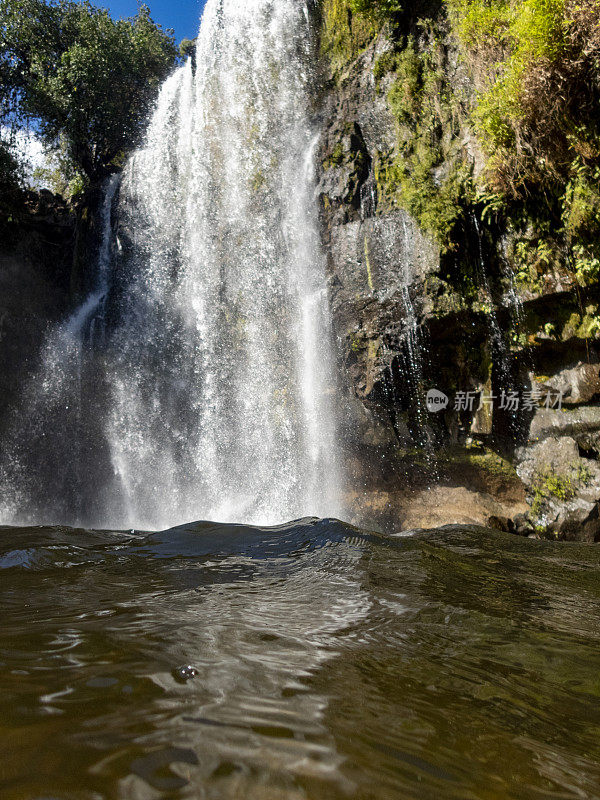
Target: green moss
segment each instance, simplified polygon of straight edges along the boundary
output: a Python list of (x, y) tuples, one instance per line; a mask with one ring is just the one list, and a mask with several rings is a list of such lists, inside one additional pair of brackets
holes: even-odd
[(587, 339), (592, 338), (597, 338), (600, 333), (600, 316), (598, 312), (597, 306), (589, 306), (581, 312), (573, 312), (569, 314), (560, 331), (559, 338), (564, 341), (575, 338)]
[(513, 465), (497, 453), (480, 445), (474, 445), (470, 447), (449, 447), (440, 453), (440, 460), (446, 467), (450, 475), (473, 472), (489, 479), (499, 480), (506, 483), (519, 483), (520, 479)]
[(552, 469), (548, 469), (538, 472), (534, 477), (531, 489), (531, 509), (530, 514), (537, 520), (542, 514), (545, 507), (550, 500), (555, 499), (561, 502), (567, 502), (575, 497), (579, 489), (588, 485), (592, 477), (591, 472), (586, 465), (577, 464), (572, 466), (569, 474), (559, 474)]
[(346, 155), (343, 144), (340, 142), (338, 142), (335, 147), (331, 154), (328, 158), (324, 160), (323, 165), (325, 169), (330, 169), (333, 167), (338, 167), (343, 165)]
[(257, 169), (251, 178), (250, 184), (251, 190), (255, 193), (259, 192), (262, 187), (267, 183), (266, 179), (263, 169)]
[(414, 153), (401, 164), (399, 172), (400, 204), (414, 216), (423, 230), (433, 235), (443, 252), (456, 249), (458, 245), (453, 236), (457, 222), (463, 215), (471, 167), (464, 163), (451, 165), (449, 174), (438, 183), (434, 176), (434, 169), (439, 165), (434, 148), (417, 147)]
[(471, 451), (467, 450), (464, 455), (464, 461), (469, 464), (492, 475), (508, 479), (515, 480), (519, 478), (514, 467), (510, 462), (491, 450), (479, 451)]
[(350, 348), (353, 353), (360, 353), (364, 348), (364, 344), (357, 336), (351, 335), (351, 343)]
[(373, 76), (378, 90), (379, 90), (382, 79), (388, 74), (395, 71), (398, 67), (398, 53), (394, 48), (386, 51), (377, 58), (374, 64), (373, 71)]
[(600, 316), (598, 313), (598, 307), (594, 305), (586, 307), (584, 315), (582, 315), (581, 322), (578, 328), (577, 333), (580, 338), (598, 338), (600, 335)]
[(427, 299), (431, 317), (436, 318), (446, 317), (452, 314), (457, 314), (467, 309), (466, 299), (464, 293), (456, 291), (448, 282), (441, 279), (436, 275), (428, 275), (425, 279), (423, 285), (423, 294)]
[(394, 0), (320, 0), (321, 22), (320, 40), (322, 55), (327, 58), (334, 74), (339, 77), (381, 31), (386, 25), (390, 25), (393, 32), (402, 12), (402, 4)]
[(471, 2), (467, 0), (447, 0), (448, 5), (451, 10), (458, 33), (462, 42), (465, 47), (478, 47), (482, 44), (490, 41), (501, 42), (506, 39), (507, 30), (510, 23), (510, 8), (507, 3), (502, 0)]
[(398, 144), (394, 153), (377, 153), (374, 165), (375, 177), (383, 210), (397, 204), (410, 212), (422, 229), (433, 236), (443, 252), (456, 249), (455, 228), (473, 194), (471, 177), (472, 167), (458, 140), (457, 101), (446, 75), (446, 57), (442, 34), (432, 22), (419, 45), (413, 36), (407, 37), (404, 46), (384, 55), (385, 61), (376, 63), (377, 75), (389, 68), (393, 69), (393, 79), (388, 92), (389, 106), (398, 123)]
[[(427, 72), (428, 64), (424, 56), (417, 51), (414, 38), (410, 36), (405, 47), (395, 58), (395, 79), (388, 93), (390, 108), (400, 123), (412, 125), (417, 114), (422, 111), (421, 106), (428, 99), (424, 96), (428, 88), (427, 84), (431, 83), (434, 76)], [(437, 72), (438, 80), (442, 76)]]
[(321, 26), (320, 39), (321, 53), (329, 62), (334, 74), (338, 74), (344, 71), (356, 58), (365, 47), (371, 42), (381, 29), (381, 20), (369, 9), (360, 10), (356, 3), (349, 0), (322, 0), (321, 7)]

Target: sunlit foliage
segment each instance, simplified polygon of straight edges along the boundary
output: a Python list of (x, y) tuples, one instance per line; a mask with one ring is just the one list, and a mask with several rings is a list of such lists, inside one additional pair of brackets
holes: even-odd
[(89, 3), (66, 0), (0, 0), (0, 75), (4, 115), (10, 115), (12, 120), (24, 118), (35, 121), (46, 143), (65, 142), (68, 157), (88, 180), (98, 180), (121, 163), (123, 156), (138, 140), (142, 124), (150, 109), (158, 86), (176, 63), (177, 52), (171, 32), (163, 30), (151, 20), (148, 8), (142, 5), (136, 17), (126, 20), (113, 20), (107, 11), (96, 8)]

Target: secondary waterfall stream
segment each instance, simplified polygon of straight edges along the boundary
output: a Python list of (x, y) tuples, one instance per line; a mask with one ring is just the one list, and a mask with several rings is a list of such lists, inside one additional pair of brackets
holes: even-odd
[(27, 389), (4, 442), (0, 476), (4, 523), (48, 522), (113, 527), (164, 528), (188, 518), (270, 524), (306, 515), (340, 515), (340, 472), (333, 401), (335, 378), (323, 255), (320, 248), (313, 178), (314, 135), (309, 121), (312, 45), (310, 10), (293, 0), (209, 0), (203, 15), (195, 60), (176, 71), (163, 86), (142, 148), (129, 159), (119, 187), (115, 177), (108, 184), (104, 210), (104, 235), (94, 288), (75, 315), (48, 337), (41, 369)]

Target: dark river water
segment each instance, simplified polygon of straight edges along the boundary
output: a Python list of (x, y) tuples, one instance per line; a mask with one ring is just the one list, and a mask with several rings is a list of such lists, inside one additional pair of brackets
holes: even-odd
[(332, 520), (304, 520), (272, 529), (198, 523), (157, 534), (96, 532), (58, 528), (0, 529), (0, 796), (9, 800), (228, 798), (275, 800), (303, 798), (529, 799), (600, 798), (600, 548), (527, 540), (481, 529), (450, 527), (433, 532), (394, 537), (367, 533)]

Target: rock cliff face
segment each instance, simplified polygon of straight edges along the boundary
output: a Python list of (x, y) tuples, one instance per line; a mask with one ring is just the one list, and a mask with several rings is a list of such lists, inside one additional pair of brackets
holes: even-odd
[(0, 247), (0, 427), (5, 421), (8, 410), (25, 384), (27, 378), (35, 369), (48, 325), (57, 320), (65, 313), (69, 302), (75, 228), (75, 218), (62, 199), (43, 190), (39, 195), (31, 193), (26, 200), (26, 206), (18, 221), (3, 229)]
[[(406, 135), (390, 107), (391, 77), (382, 76), (381, 64), (397, 46), (386, 26), (341, 65), (325, 51), (322, 61), (322, 90), (316, 114), (323, 129), (318, 151), (318, 186), (323, 240), (328, 257), (332, 306), (341, 359), (350, 395), (346, 440), (354, 484), (351, 500), (357, 522), (407, 527), (459, 522), (482, 522), (526, 535), (551, 535), (559, 538), (600, 541), (600, 466), (600, 352), (600, 288), (596, 280), (578, 284), (566, 260), (524, 282), (516, 254), (533, 230), (517, 233), (508, 225), (484, 225), (480, 207), (456, 206), (458, 246), (449, 252), (403, 206), (402, 197), (390, 203), (381, 164), (406, 152)], [(475, 176), (480, 168), (480, 153), (459, 111), (446, 131), (441, 124), (437, 136), (448, 143), (436, 169), (440, 175), (450, 174), (457, 160)], [(449, 36), (442, 46), (444, 79), (459, 86), (466, 107), (476, 92), (462, 68)], [(428, 412), (425, 393), (435, 387), (449, 396), (448, 407), (439, 413)]]
[(7, 422), (10, 409), (17, 407), (28, 382), (36, 373), (48, 329), (66, 316), (90, 289), (100, 238), (100, 205), (103, 199), (102, 186), (90, 186), (76, 204), (66, 203), (61, 197), (46, 190), (22, 193), (22, 199), (15, 206), (10, 220), (0, 218), (0, 433)]

